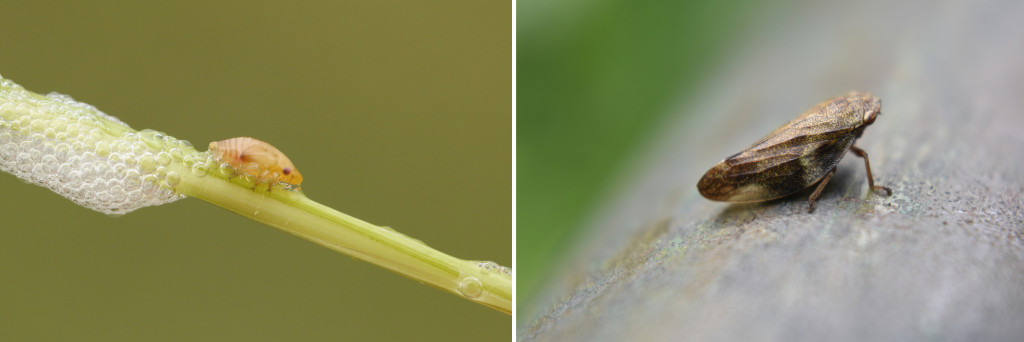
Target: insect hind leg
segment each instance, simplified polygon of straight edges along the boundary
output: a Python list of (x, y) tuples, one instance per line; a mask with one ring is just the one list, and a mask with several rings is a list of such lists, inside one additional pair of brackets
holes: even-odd
[(855, 155), (864, 159), (869, 186), (873, 190), (871, 191), (883, 190), (887, 193), (887, 197), (892, 195), (892, 191), (889, 187), (878, 185), (874, 185), (872, 173), (870, 167), (869, 159), (867, 153), (863, 150), (851, 144), (850, 149)]
[(808, 214), (809, 213), (813, 212), (814, 208), (814, 204), (815, 200), (819, 197), (824, 188), (830, 180), (836, 171), (836, 167), (833, 167), (831, 171), (824, 176), (815, 190), (809, 198)]

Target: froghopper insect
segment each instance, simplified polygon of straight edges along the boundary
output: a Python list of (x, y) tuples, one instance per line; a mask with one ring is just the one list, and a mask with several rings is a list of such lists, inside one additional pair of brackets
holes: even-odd
[(822, 102), (742, 151), (726, 158), (707, 171), (697, 184), (700, 194), (710, 200), (730, 202), (758, 202), (784, 197), (818, 184), (809, 198), (808, 212), (814, 211), (814, 202), (835, 173), (838, 163), (849, 150), (864, 160), (869, 186), (872, 191), (882, 190), (891, 195), (892, 189), (874, 183), (867, 153), (854, 144), (868, 125), (872, 124), (880, 113), (881, 103), (879, 98), (864, 92), (851, 93)]
[(303, 182), (302, 176), (291, 161), (281, 151), (269, 144), (254, 138), (246, 137), (238, 137), (209, 143), (209, 151), (217, 159), (228, 164), (240, 174), (250, 175), (254, 177), (258, 183), (265, 183), (280, 182), (290, 184), (296, 187)]

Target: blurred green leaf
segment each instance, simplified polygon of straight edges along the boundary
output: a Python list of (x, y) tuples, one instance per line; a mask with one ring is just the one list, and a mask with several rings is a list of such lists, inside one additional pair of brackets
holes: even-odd
[(615, 178), (621, 166), (644, 140), (645, 135), (700, 81), (715, 76), (708, 73), (760, 5), (753, 2), (682, 1), (678, 2), (609, 0), (553, 4), (543, 1), (522, 1), (518, 3), (517, 68), (517, 289), (519, 304), (527, 303), (539, 288), (550, 266), (556, 263), (583, 218), (600, 199), (609, 181)]

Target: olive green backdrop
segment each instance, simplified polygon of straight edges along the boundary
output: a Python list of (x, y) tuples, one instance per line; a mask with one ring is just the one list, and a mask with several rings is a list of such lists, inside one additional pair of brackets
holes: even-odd
[[(3, 39), (0, 48), (0, 74), (38, 93), (58, 91), (95, 106), (138, 129), (153, 128), (204, 147), (209, 141), (249, 135), (269, 142), (286, 153), (306, 177), (303, 189), (310, 198), (375, 224), (390, 226), (454, 256), (512, 265), (512, 3), (477, 1), (328, 1), (255, 4), (251, 2), (91, 3), (70, 1), (65, 3), (14, 2), (2, 5)], [(450, 341), (505, 340), (512, 330), (512, 317), (324, 248), (193, 198), (112, 218), (77, 206), (49, 191), (0, 172), (0, 304), (0, 340), (149, 341), (439, 340)]]

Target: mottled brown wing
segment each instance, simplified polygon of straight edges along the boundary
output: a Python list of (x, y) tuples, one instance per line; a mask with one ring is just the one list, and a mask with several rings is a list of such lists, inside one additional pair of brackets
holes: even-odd
[(808, 112), (762, 139), (747, 149), (724, 160), (710, 169), (698, 183), (698, 189), (703, 196), (713, 200), (733, 202), (747, 202), (767, 200), (786, 196), (813, 185), (832, 169), (845, 154), (856, 138), (852, 131), (859, 127), (841, 117), (816, 115)]
[(737, 155), (749, 155), (762, 153), (768, 150), (795, 145), (805, 144), (823, 140), (832, 140), (838, 136), (847, 135), (862, 126), (862, 121), (859, 114), (855, 113), (831, 114), (821, 111), (818, 107), (807, 112), (766, 136)]

